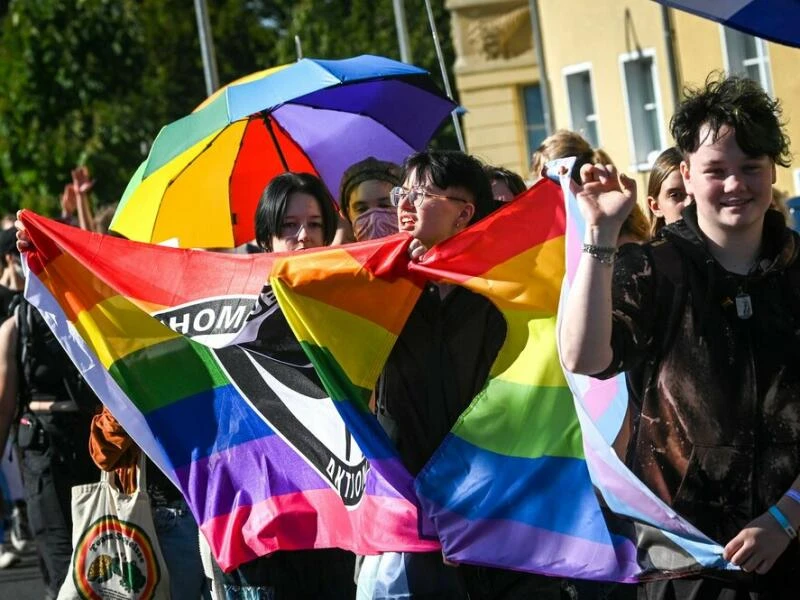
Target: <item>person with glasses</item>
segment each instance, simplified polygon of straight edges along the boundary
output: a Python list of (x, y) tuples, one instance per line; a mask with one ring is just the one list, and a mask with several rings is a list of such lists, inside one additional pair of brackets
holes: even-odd
[[(379, 421), (395, 443), (400, 459), (412, 475), (419, 474), (461, 414), (486, 383), (490, 369), (506, 337), (507, 325), (500, 311), (486, 298), (459, 286), (429, 282), (411, 313), (389, 357), (377, 384), (376, 401)], [(408, 252), (412, 260), (420, 260), (427, 250), (447, 240), (492, 211), (494, 203), (491, 184), (480, 161), (461, 152), (429, 151), (411, 155), (403, 165), (403, 184), (391, 190), (391, 201), (396, 206), (399, 229), (413, 236)], [(384, 598), (468, 598), (472, 599), (505, 598), (560, 598), (560, 581), (532, 575), (468, 565), (454, 566), (445, 564), (440, 553), (392, 554), (365, 558), (359, 582), (359, 597)], [(380, 581), (380, 589), (366, 590), (366, 583)]]

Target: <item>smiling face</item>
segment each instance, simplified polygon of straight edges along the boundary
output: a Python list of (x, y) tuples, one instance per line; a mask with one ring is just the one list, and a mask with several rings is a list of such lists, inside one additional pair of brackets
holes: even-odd
[(310, 248), (320, 247), (324, 245), (324, 229), (322, 212), (316, 198), (310, 194), (303, 192), (294, 192), (289, 197), (282, 223), (278, 234), (272, 236), (272, 250), (276, 252), (295, 251)]
[[(400, 231), (406, 231), (429, 248), (447, 239), (465, 227), (470, 221), (475, 212), (474, 198), (470, 192), (457, 186), (451, 186), (444, 189), (437, 187), (428, 176), (420, 177), (415, 169), (408, 176), (403, 184), (404, 189), (421, 188), (437, 197), (426, 196), (420, 206), (416, 207), (407, 197), (400, 202), (397, 208), (399, 227)], [(447, 199), (439, 196), (447, 196), (454, 199)]]
[(721, 128), (715, 141), (709, 126), (705, 125), (700, 129), (699, 137), (701, 142), (696, 151), (690, 154), (688, 163), (683, 161), (680, 168), (687, 193), (692, 195), (697, 205), (698, 223), (704, 232), (744, 231), (753, 228), (762, 229), (764, 216), (771, 202), (771, 188), (776, 176), (774, 162), (767, 156), (753, 157), (745, 154), (736, 141), (734, 130), (725, 126)]
[(680, 219), (682, 210), (691, 201), (685, 190), (682, 176), (679, 169), (675, 168), (672, 172), (669, 173), (662, 183), (657, 197), (648, 196), (648, 203), (651, 210), (656, 217), (662, 217), (665, 223), (669, 224)]

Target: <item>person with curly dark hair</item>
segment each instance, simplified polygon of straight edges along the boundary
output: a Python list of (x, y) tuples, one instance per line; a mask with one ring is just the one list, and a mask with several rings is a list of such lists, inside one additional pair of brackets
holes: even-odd
[(600, 165), (585, 165), (574, 189), (587, 224), (584, 250), (569, 296), (560, 334), (562, 360), (567, 369), (603, 379), (625, 371), (631, 392), (628, 463), (633, 472), (670, 507), (724, 547), (723, 557), (737, 569), (701, 572), (687, 578), (649, 582), (639, 587), (639, 598), (747, 599), (756, 600), (796, 598), (800, 556), (796, 530), (800, 525), (800, 341), (800, 237), (786, 227), (782, 214), (769, 209), (777, 165), (789, 165), (789, 141), (782, 126), (780, 105), (752, 81), (743, 78), (711, 76), (701, 88), (689, 90), (670, 123), (681, 157), (680, 170), (686, 190), (695, 201), (683, 210), (681, 219), (663, 228), (661, 238), (644, 245), (629, 245), (616, 255), (617, 237), (636, 196), (634, 181)]

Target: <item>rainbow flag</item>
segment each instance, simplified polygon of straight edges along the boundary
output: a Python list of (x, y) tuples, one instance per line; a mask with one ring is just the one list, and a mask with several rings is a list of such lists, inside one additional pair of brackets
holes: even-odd
[[(635, 581), (645, 577), (678, 575), (710, 567), (725, 568), (719, 547), (659, 502), (616, 458), (600, 428), (614, 429), (607, 399), (592, 403), (579, 388), (575, 399), (558, 360), (555, 331), (573, 219), (558, 184), (544, 179), (515, 201), (430, 251), (421, 263), (409, 263), (404, 233), (382, 240), (289, 255), (235, 256), (152, 247), (81, 232), (25, 212), (22, 217), (38, 250), (26, 256), (31, 272), (27, 295), (40, 308), (99, 395), (133, 437), (182, 490), (224, 569), (277, 549), (337, 546), (362, 553), (442, 549), (451, 560), (555, 575), (600, 580)], [(411, 310), (428, 280), (458, 284), (491, 298), (508, 322), (508, 333), (485, 385), (414, 482), (367, 407), (368, 397)], [(287, 324), (320, 377), (322, 392), (285, 333)]]
[[(402, 466), (388, 438), (368, 411), (368, 391), (382, 364), (348, 364), (347, 396), (331, 401), (314, 376), (312, 367), (283, 319), (266, 277), (273, 270), (309, 280), (308, 309), (314, 311), (313, 295), (324, 272), (333, 286), (338, 273), (351, 280), (374, 279), (383, 263), (392, 264), (380, 245), (338, 250), (289, 262), (277, 255), (243, 256), (162, 248), (89, 233), (25, 212), (21, 217), (37, 250), (27, 254), (26, 297), (39, 309), (86, 380), (136, 442), (183, 493), (220, 566), (226, 570), (277, 550), (338, 547), (361, 553), (437, 550), (439, 542), (419, 535), (420, 514), (411, 476)], [(388, 315), (365, 314), (383, 327), (383, 340), (368, 340), (388, 348), (404, 323), (403, 296), (398, 296), (398, 310)], [(328, 298), (324, 312), (337, 329), (348, 325), (348, 317), (335, 306), (346, 302), (344, 289)], [(410, 298), (420, 291), (412, 281), (400, 279), (394, 289), (402, 288)], [(349, 336), (344, 333), (329, 345), (338, 354)], [(325, 383), (337, 390), (337, 376), (325, 375)]]

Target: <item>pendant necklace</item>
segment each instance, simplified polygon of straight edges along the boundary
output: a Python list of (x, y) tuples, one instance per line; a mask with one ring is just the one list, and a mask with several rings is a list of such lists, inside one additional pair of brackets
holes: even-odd
[(753, 313), (752, 301), (750, 295), (746, 293), (740, 288), (739, 292), (735, 298), (735, 302), (737, 315), (741, 320), (746, 320), (752, 317)]

